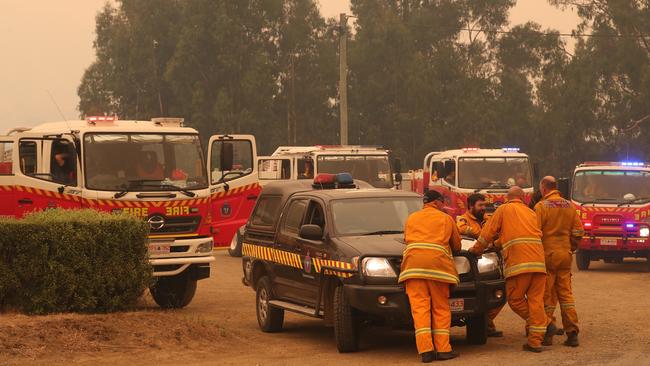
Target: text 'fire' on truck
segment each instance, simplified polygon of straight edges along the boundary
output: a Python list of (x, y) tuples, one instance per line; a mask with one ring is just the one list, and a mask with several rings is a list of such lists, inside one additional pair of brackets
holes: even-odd
[(212, 136), (209, 141), (207, 163), (197, 130), (183, 126), (183, 120), (176, 118), (157, 118), (150, 121), (120, 121), (112, 117), (90, 117), (86, 120), (47, 123), (31, 128), (16, 128), (0, 138), (0, 216), (20, 218), (31, 211), (58, 208), (70, 209), (89, 208), (114, 213), (125, 212), (147, 221), (150, 231), (148, 244), (150, 261), (157, 281), (150, 289), (154, 299), (161, 307), (185, 307), (193, 298), (198, 280), (209, 277), (214, 242), (225, 230), (229, 220), (233, 232), (237, 226), (238, 210), (251, 209), (254, 204), (246, 195), (259, 192), (258, 184), (248, 184), (247, 179), (256, 182), (255, 141), (252, 136)]
[(485, 195), (489, 204), (488, 211), (492, 212), (499, 205), (505, 201), (507, 190), (514, 185), (520, 186), (526, 192), (526, 201), (529, 202), (533, 192), (533, 180), (531, 166), (528, 155), (520, 152), (518, 148), (487, 149), (475, 148), (465, 148), (459, 149), (428, 153), (424, 159), (422, 172), (411, 172), (410, 177), (411, 190), (422, 194), (426, 190), (436, 190), (444, 195), (446, 206), (446, 212), (455, 217), (464, 213), (466, 209), (467, 197), (473, 193), (480, 193)]
[(603, 260), (607, 263), (621, 263), (625, 257), (640, 258), (648, 258), (647, 270), (650, 271), (650, 165), (642, 162), (586, 162), (576, 167), (574, 172), (571, 193), (571, 198), (578, 211), (585, 231), (585, 235), (579, 245), (576, 257), (577, 266), (581, 270), (588, 270), (591, 261)]

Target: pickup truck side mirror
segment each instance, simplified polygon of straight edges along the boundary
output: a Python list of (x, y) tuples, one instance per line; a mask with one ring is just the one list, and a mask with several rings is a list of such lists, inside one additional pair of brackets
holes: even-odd
[(318, 241), (323, 239), (323, 231), (321, 227), (317, 225), (307, 224), (300, 227), (299, 236), (304, 239)]

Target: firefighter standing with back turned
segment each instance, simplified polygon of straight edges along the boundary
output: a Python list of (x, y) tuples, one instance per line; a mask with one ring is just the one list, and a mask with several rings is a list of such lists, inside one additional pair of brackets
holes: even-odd
[[(477, 193), (473, 193), (467, 199), (467, 210), (464, 214), (457, 217), (457, 224), (460, 235), (474, 239), (478, 239), (481, 231), (486, 222), (485, 216), (486, 210), (486, 198), (483, 194)], [(488, 311), (488, 337), (503, 337), (503, 332), (496, 329), (496, 326), (494, 320), (501, 310), (501, 306)]]
[(527, 322), (528, 342), (523, 346), (523, 350), (537, 353), (542, 351), (542, 342), (547, 332), (555, 332), (553, 325), (549, 325), (544, 309), (544, 293), (546, 281), (546, 268), (544, 260), (544, 250), (541, 239), (542, 235), (538, 227), (535, 213), (523, 202), (524, 194), (523, 190), (517, 186), (513, 186), (508, 191), (507, 197), (508, 201), (499, 207), (482, 230), (477, 242), (469, 251), (480, 256), (491, 241), (499, 234), (499, 242), (495, 243), (496, 248), (501, 248), (505, 264), (504, 272), (506, 279), (506, 293), (508, 303), (512, 310)]
[(453, 259), (453, 253), (461, 249), (460, 235), (453, 219), (442, 211), (445, 201), (440, 193), (432, 190), (425, 193), (423, 199), (424, 205), (423, 209), (410, 215), (407, 219), (404, 232), (406, 245), (404, 252), (399, 282), (405, 284), (414, 322), (417, 348), (424, 364), (436, 360), (440, 361), (454, 358), (458, 355), (453, 353), (449, 342), (451, 321), (451, 312), (448, 300), (451, 286), (459, 284), (459, 279)]
[[(570, 202), (562, 198), (560, 193), (557, 189), (557, 183), (555, 177), (547, 176), (540, 181), (540, 190), (543, 196), (542, 200), (536, 204), (535, 209), (539, 225), (543, 233), (542, 240), (546, 258), (547, 280), (544, 300), (546, 313), (553, 325), (555, 306), (559, 299), (563, 326), (568, 339), (563, 343), (568, 346), (577, 347), (579, 344), (577, 335), (579, 331), (577, 314), (572, 292), (571, 277), (572, 254), (576, 250), (577, 245), (583, 234), (583, 230), (581, 222), (576, 211)], [(543, 345), (552, 345), (552, 334), (547, 334), (544, 340)]]

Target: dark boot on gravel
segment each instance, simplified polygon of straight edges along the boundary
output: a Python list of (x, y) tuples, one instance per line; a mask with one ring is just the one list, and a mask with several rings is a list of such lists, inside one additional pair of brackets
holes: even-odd
[(426, 352), (421, 354), (421, 359), (422, 363), (430, 363), (434, 361), (436, 356), (435, 352), (433, 351), (429, 351), (431, 352)]
[(557, 332), (557, 327), (552, 323), (550, 323), (547, 327), (547, 328), (542, 345), (547, 346), (551, 346), (553, 343), (553, 337)]
[(499, 338), (503, 337), (503, 332), (498, 330), (494, 328), (488, 328), (487, 335), (488, 337), (495, 338)]
[(459, 355), (455, 353), (451, 352), (440, 352), (436, 354), (436, 361), (441, 361), (450, 360), (458, 357)]
[(574, 347), (578, 347), (579, 345), (578, 336), (576, 332), (570, 332), (572, 333), (567, 333), (567, 338), (564, 343), (565, 346)]

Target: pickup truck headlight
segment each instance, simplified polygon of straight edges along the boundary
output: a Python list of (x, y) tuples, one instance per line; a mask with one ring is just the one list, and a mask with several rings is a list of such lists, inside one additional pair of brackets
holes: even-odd
[(499, 269), (499, 259), (496, 253), (490, 252), (492, 253), (484, 253), (478, 261), (478, 269), (479, 273), (486, 273), (495, 271)]
[(456, 269), (459, 275), (465, 274), (471, 272), (471, 266), (470, 262), (467, 257), (461, 256), (455, 256), (454, 259)]
[(650, 227), (646, 226), (641, 226), (639, 230), (639, 233), (640, 237), (649, 237), (650, 235)]
[(397, 277), (397, 276), (389, 261), (385, 258), (372, 257), (368, 257), (363, 259), (362, 263), (363, 275), (371, 277)]

